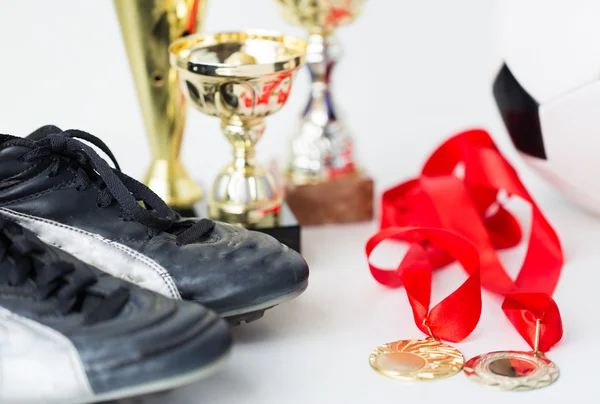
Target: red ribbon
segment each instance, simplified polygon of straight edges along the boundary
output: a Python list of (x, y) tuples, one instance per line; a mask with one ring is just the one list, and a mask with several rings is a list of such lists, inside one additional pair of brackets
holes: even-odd
[(187, 30), (187, 34), (193, 34), (196, 32), (197, 24), (198, 10), (199, 2), (201, 0), (193, 0), (192, 7), (190, 11), (190, 15), (189, 17)]
[[(471, 285), (480, 279), (480, 285), (486, 289), (505, 296), (502, 310), (523, 338), (533, 347), (537, 320), (541, 320), (540, 351), (547, 351), (562, 338), (562, 325), (558, 307), (551, 297), (556, 287), (564, 260), (560, 242), (554, 230), (543, 215), (519, 179), (516, 172), (501, 154), (487, 133), (482, 130), (471, 130), (452, 137), (438, 148), (425, 163), (420, 177), (410, 180), (384, 192), (382, 199), (381, 230), (368, 241), (366, 249), (368, 258), (376, 245), (387, 239), (402, 240), (411, 243), (407, 255), (395, 270), (384, 270), (369, 264), (372, 274), (378, 282), (391, 287), (405, 286), (417, 325), (423, 332), (430, 332), (422, 323), (423, 319), (433, 334), (439, 338), (457, 342), (467, 337), (477, 325), (481, 310), (480, 287)], [(517, 278), (513, 281), (499, 260), (496, 250), (514, 247), (521, 241), (522, 233), (518, 220), (504, 207), (498, 197), (501, 191), (510, 196), (517, 196), (529, 203), (532, 209), (532, 227), (526, 256)], [(445, 265), (458, 259), (470, 276), (457, 290), (429, 311), (429, 298), (431, 290), (431, 270)], [(463, 175), (455, 173), (462, 164)], [(456, 241), (458, 236), (469, 243)], [(472, 267), (476, 261), (481, 269)], [(476, 258), (465, 258), (471, 254)]]
[[(446, 340), (457, 342), (466, 338), (477, 325), (481, 311), (480, 267), (478, 254), (473, 244), (457, 234), (441, 229), (418, 227), (390, 227), (379, 232), (367, 242), (366, 250), (368, 256), (380, 242), (393, 237), (400, 237), (413, 242), (397, 271), (386, 271), (370, 265), (373, 276), (382, 284), (394, 287), (404, 285), (412, 308), (416, 325), (425, 333)], [(430, 310), (431, 284), (433, 266), (432, 266), (427, 253), (432, 251), (430, 243), (443, 248), (462, 264), (469, 275), (462, 285)], [(427, 239), (429, 243), (422, 242)]]

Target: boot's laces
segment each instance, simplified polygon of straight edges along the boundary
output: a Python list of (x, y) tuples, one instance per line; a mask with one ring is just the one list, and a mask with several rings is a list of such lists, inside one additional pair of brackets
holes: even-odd
[[(117, 161), (107, 145), (96, 137), (86, 132), (78, 130), (69, 130), (51, 134), (35, 141), (15, 137), (3, 144), (8, 146), (12, 145), (26, 147), (31, 149), (20, 158), (24, 161), (31, 162), (46, 159), (50, 160), (50, 176), (54, 176), (67, 167), (75, 173), (77, 190), (84, 190), (93, 184), (99, 191), (97, 201), (98, 207), (105, 208), (116, 202), (121, 208), (123, 220), (139, 222), (147, 227), (151, 237), (163, 231), (176, 234), (179, 246), (199, 241), (213, 230), (215, 223), (208, 219), (182, 221), (179, 215), (168, 206), (158, 195), (141, 183), (121, 172)], [(94, 149), (77, 139), (85, 140), (104, 152), (114, 163), (115, 169), (98, 155)]]
[(101, 299), (94, 299), (94, 304), (86, 304), (85, 300), (93, 294), (88, 289), (98, 281), (96, 277), (88, 268), (77, 268), (71, 263), (51, 259), (45, 255), (45, 249), (41, 244), (27, 237), (20, 226), (0, 217), (0, 281), (11, 286), (33, 285), (39, 299), (45, 300), (52, 298), (57, 299), (60, 310), (60, 314), (64, 315), (80, 310), (84, 316), (84, 324), (92, 324), (110, 319), (117, 315), (130, 299), (130, 290), (124, 287), (120, 287)]

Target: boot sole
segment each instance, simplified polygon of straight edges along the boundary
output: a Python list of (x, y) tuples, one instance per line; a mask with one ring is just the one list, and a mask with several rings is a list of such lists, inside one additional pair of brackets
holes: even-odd
[(308, 288), (308, 281), (306, 281), (300, 288), (286, 295), (284, 295), (257, 305), (218, 314), (223, 318), (227, 320), (231, 326), (238, 326), (244, 323), (249, 323), (257, 320), (263, 317), (266, 310), (270, 309), (282, 303), (286, 302), (295, 298), (302, 294)]

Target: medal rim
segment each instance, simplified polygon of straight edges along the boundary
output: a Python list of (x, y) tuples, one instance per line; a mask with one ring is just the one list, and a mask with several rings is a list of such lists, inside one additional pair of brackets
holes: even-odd
[[(466, 362), (464, 368), (464, 372), (468, 379), (472, 381), (493, 389), (509, 391), (526, 391), (540, 389), (554, 384), (560, 376), (560, 371), (557, 365), (542, 354), (535, 355), (533, 351), (494, 351), (475, 356)], [(535, 371), (530, 375), (514, 378), (497, 374), (492, 372), (483, 366), (494, 357), (510, 359), (526, 359), (538, 366)]]
[[(465, 363), (465, 358), (461, 351), (450, 345), (433, 338), (428, 338), (424, 339), (411, 339), (401, 340), (381, 345), (372, 351), (369, 357), (370, 366), (378, 373), (391, 379), (406, 381), (428, 381), (439, 380), (453, 376), (460, 372), (463, 368)], [(377, 366), (377, 359), (388, 353), (408, 353), (416, 355), (425, 361), (425, 366), (417, 370), (409, 371), (399, 374), (392, 374)], [(453, 353), (454, 361), (459, 360), (459, 363), (451, 362), (453, 366), (448, 365), (443, 367), (447, 372), (439, 373), (432, 377), (430, 372), (440, 370), (439, 366), (433, 367), (434, 363), (428, 356), (423, 355), (427, 352), (430, 354), (439, 352), (440, 348)], [(396, 349), (400, 344), (403, 349), (401, 350)], [(430, 344), (435, 343), (435, 349), (431, 345)], [(412, 348), (406, 351), (405, 348)]]

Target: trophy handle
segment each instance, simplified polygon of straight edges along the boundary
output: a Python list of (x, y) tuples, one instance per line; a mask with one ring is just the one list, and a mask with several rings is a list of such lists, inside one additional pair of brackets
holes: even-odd
[(168, 48), (171, 42), (178, 38), (195, 32), (201, 28), (205, 13), (207, 0), (114, 0), (114, 3), (134, 80), (152, 155), (152, 161), (144, 182), (171, 206), (184, 209), (189, 208), (202, 197), (202, 190), (190, 177), (179, 158), (186, 117), (186, 106), (185, 97), (179, 87), (178, 72), (170, 66)]

